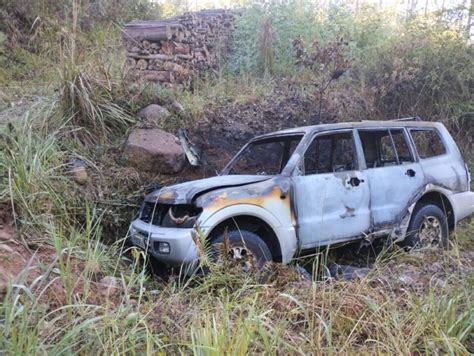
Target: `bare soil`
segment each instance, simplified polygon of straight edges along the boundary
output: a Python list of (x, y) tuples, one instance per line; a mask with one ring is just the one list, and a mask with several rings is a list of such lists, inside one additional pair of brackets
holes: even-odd
[(7, 291), (8, 282), (21, 285), (32, 286), (38, 294), (42, 294), (42, 300), (52, 308), (69, 304), (68, 297), (68, 290), (73, 290), (70, 294), (79, 299), (85, 294), (87, 285), (87, 302), (93, 304), (102, 304), (108, 301), (114, 301), (115, 299), (104, 285), (99, 282), (105, 275), (98, 266), (94, 266), (86, 272), (86, 267), (82, 259), (65, 254), (60, 255), (64, 262), (68, 261), (69, 271), (63, 275), (68, 275), (68, 278), (60, 278), (60, 263), (55, 249), (48, 245), (34, 246), (29, 246), (19, 239), (19, 234), (14, 224), (11, 205), (7, 203), (0, 203), (0, 302)]
[(318, 102), (310, 96), (302, 96), (300, 91), (293, 90), (291, 82), (281, 81), (268, 95), (247, 100), (243, 102), (232, 99), (215, 102), (206, 109), (204, 114), (190, 130), (190, 138), (202, 152), (203, 168), (199, 173), (204, 176), (215, 175), (215, 172), (221, 170), (230, 159), (247, 141), (257, 135), (290, 128), (312, 125), (324, 122), (335, 122), (335, 117), (327, 112), (320, 119)]

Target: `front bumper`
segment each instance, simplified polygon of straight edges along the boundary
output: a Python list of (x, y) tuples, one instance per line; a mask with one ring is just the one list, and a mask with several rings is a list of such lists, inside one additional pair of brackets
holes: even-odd
[[(193, 228), (166, 228), (157, 226), (144, 222), (139, 219), (135, 219), (131, 224), (129, 232), (129, 241), (134, 245), (143, 249), (143, 248), (158, 260), (171, 266), (180, 266), (185, 265), (189, 267), (196, 266), (199, 258), (198, 251), (192, 237)], [(169, 243), (170, 250), (169, 253), (160, 253), (158, 249), (158, 243)], [(137, 243), (136, 235), (144, 240), (144, 245)]]

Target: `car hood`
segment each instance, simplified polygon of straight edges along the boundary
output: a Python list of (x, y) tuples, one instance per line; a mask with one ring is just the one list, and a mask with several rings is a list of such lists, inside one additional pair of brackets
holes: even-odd
[(170, 186), (167, 186), (153, 192), (146, 196), (145, 200), (149, 202), (157, 202), (164, 204), (191, 204), (195, 198), (200, 195), (213, 190), (230, 187), (240, 186), (263, 181), (272, 178), (272, 176), (252, 175), (225, 175), (191, 181)]

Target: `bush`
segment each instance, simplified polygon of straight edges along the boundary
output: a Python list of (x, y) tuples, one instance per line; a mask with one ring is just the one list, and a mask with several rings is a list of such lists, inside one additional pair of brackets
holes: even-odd
[[(233, 47), (229, 60), (229, 69), (234, 72), (260, 74), (273, 73), (275, 77), (292, 76), (301, 84), (310, 88), (316, 101), (324, 102), (323, 116), (326, 120), (373, 119), (387, 119), (418, 115), (423, 119), (443, 122), (462, 140), (473, 136), (473, 116), (474, 100), (471, 87), (474, 77), (474, 52), (464, 35), (443, 19), (443, 14), (414, 15), (407, 19), (401, 18), (392, 12), (371, 7), (362, 7), (357, 14), (342, 6), (320, 9), (305, 1), (290, 1), (282, 4), (277, 2), (264, 3), (258, 2), (247, 9), (237, 21)], [(349, 64), (340, 80), (325, 89), (323, 77), (332, 77), (332, 66), (312, 66), (311, 76), (302, 68), (297, 66), (298, 59), (291, 44), (297, 39), (307, 51), (315, 53), (329, 50), (341, 39), (347, 44), (344, 56)]]

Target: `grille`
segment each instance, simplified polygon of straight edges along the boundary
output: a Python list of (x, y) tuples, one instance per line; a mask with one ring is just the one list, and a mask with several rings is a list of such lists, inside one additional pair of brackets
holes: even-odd
[(159, 204), (149, 202), (145, 202), (141, 210), (140, 219), (145, 222), (158, 226), (162, 225), (163, 220), (169, 208), (169, 205)]

